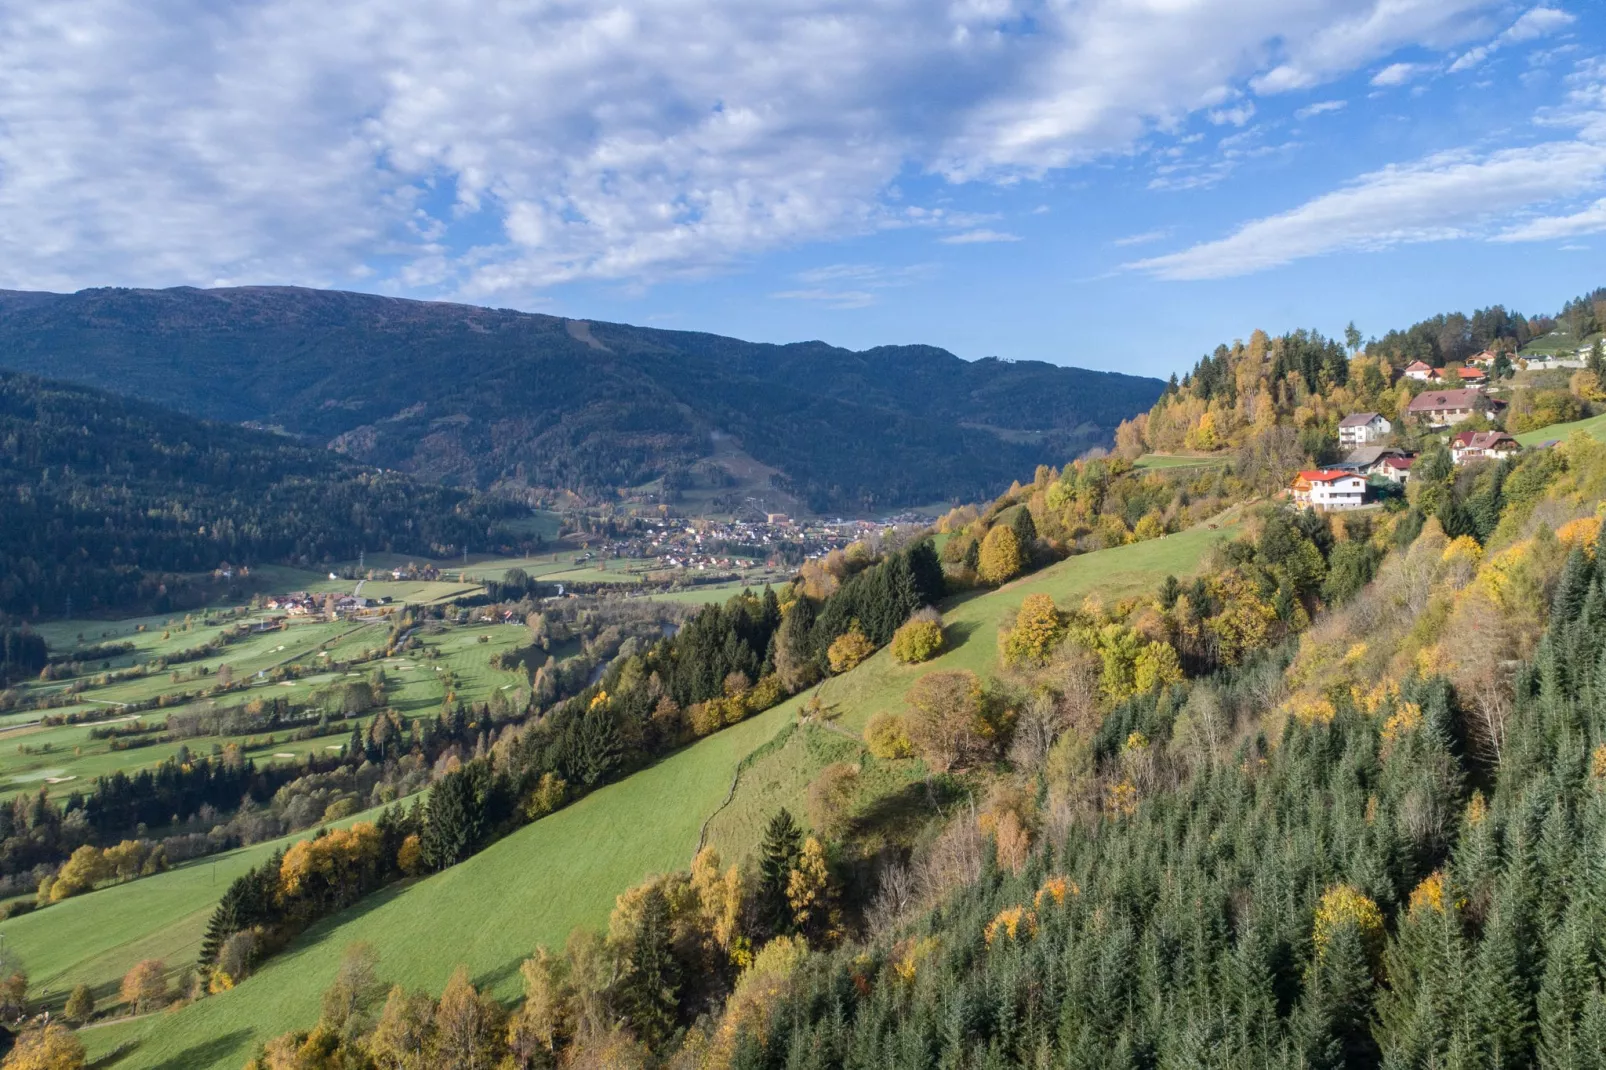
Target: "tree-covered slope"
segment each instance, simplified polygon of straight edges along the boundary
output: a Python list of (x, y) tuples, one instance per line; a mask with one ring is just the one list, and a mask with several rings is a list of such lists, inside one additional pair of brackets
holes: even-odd
[(333, 442), (360, 461), (482, 487), (497, 482), (585, 491), (638, 485), (668, 474), (679, 478), (712, 452), (715, 432), (736, 436), (744, 449), (820, 509), (868, 508), (990, 495), (1021, 471), (1110, 440), (1117, 423), (1152, 404), (1163, 385), (1157, 380), (1028, 362), (965, 361), (932, 346), (881, 347), (857, 353), (818, 342), (777, 345), (467, 306), (293, 288), (255, 287), (221, 290), (89, 290), (70, 295), (0, 292), (0, 366), (113, 389), (217, 420), (266, 422), (320, 444)]
[(382, 549), (431, 556), (453, 554), (469, 542), (481, 548), (502, 538), (497, 522), (518, 507), (360, 466), (326, 450), (308, 447), (278, 435), (202, 420), (95, 390), (0, 371), (0, 613), (59, 615), (70, 602), (79, 611), (143, 604), (162, 598), (171, 574), (210, 571), (222, 565), (290, 561), (314, 563)]

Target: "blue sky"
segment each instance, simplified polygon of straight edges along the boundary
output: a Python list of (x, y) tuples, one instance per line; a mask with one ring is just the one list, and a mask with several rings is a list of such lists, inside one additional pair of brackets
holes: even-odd
[(47, 6), (0, 1), (0, 287), (66, 290), (98, 285), (294, 283), (454, 300), (778, 341), (818, 338), (853, 347), (923, 341), (971, 358), (992, 355), (1165, 375), (1252, 328), (1386, 331), (1437, 311), (1498, 303), (1536, 313), (1606, 281), (1606, 14), (1599, 3), (1466, 0), (831, 0), (439, 3), (303, 0), (57, 0)]

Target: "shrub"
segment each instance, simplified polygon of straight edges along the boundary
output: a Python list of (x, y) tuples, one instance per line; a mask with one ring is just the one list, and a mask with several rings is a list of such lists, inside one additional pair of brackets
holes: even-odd
[(882, 759), (900, 759), (912, 756), (913, 748), (906, 732), (903, 717), (885, 712), (876, 714), (869, 719), (864, 732), (865, 742), (873, 756)]
[(833, 641), (828, 649), (827, 656), (833, 674), (840, 674), (848, 671), (860, 664), (874, 652), (874, 646), (855, 621), (850, 630)]
[(917, 664), (930, 660), (943, 650), (944, 636), (940, 615), (928, 608), (914, 615), (894, 632), (891, 644), (892, 658), (903, 664)]

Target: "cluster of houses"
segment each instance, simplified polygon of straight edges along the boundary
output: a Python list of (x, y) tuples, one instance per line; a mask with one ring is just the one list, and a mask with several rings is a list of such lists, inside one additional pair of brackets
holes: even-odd
[(282, 613), (290, 617), (344, 618), (382, 611), (392, 600), (389, 596), (378, 599), (372, 599), (352, 594), (344, 595), (316, 595), (305, 592), (295, 592), (290, 594), (271, 596), (264, 600), (263, 608), (270, 612)]
[[(1379, 413), (1350, 413), (1339, 422), (1338, 433), (1340, 445), (1350, 451), (1342, 462), (1324, 468), (1298, 472), (1289, 489), (1290, 498), (1300, 506), (1324, 510), (1354, 509), (1370, 503), (1389, 487), (1401, 488), (1409, 482), (1416, 455), (1401, 449), (1380, 445), (1393, 431), (1393, 423)], [(1445, 427), (1469, 418), (1473, 412), (1490, 411), (1468, 395), (1476, 395), (1486, 403), (1493, 401), (1474, 388), (1424, 393), (1414, 400), (1408, 411), (1423, 418), (1429, 427)], [(1502, 431), (1463, 431), (1453, 435), (1448, 446), (1455, 466), (1479, 460), (1502, 460), (1515, 455), (1523, 448), (1514, 437)]]

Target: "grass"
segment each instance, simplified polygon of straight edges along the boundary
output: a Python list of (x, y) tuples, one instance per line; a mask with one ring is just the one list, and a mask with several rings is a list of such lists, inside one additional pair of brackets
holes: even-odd
[[(165, 873), (70, 898), (45, 909), (0, 923), (6, 951), (16, 956), (30, 974), (32, 997), (58, 1007), (73, 985), (90, 984), (99, 1003), (115, 1000), (119, 979), (140, 960), (154, 958), (167, 962), (172, 973), (195, 960), (208, 918), (230, 882), (283, 847), (314, 834), (309, 830), (181, 865)], [(340, 827), (377, 816), (377, 809), (336, 822)]]
[(1564, 441), (1574, 433), (1582, 431), (1599, 440), (1606, 441), (1606, 412), (1578, 421), (1551, 425), (1516, 435), (1517, 440), (1525, 446), (1531, 446), (1544, 441), (1555, 439)]

